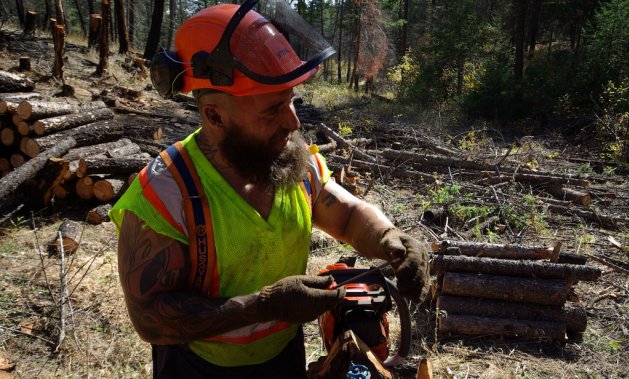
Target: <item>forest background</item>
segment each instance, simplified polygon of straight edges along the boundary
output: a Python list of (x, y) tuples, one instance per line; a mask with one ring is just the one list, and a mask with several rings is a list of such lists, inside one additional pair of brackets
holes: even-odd
[[(580, 134), (600, 142), (604, 157), (621, 165), (626, 164), (629, 153), (629, 0), (460, 0), (448, 1), (426, 0), (297, 0), (290, 3), (337, 49), (337, 54), (324, 65), (320, 76), (322, 80), (357, 91), (374, 92), (416, 110), (431, 109), (448, 116), (447, 122), (465, 127), (488, 126), (508, 135), (544, 134), (557, 131), (570, 135)], [(173, 48), (174, 32), (183, 21), (196, 12), (216, 2), (205, 0), (110, 0), (82, 0), (1, 0), (0, 5), (0, 23), (24, 23), (27, 10), (35, 10), (41, 28), (47, 28), (49, 17), (55, 17), (65, 25), (67, 34), (88, 34), (90, 15), (111, 8), (110, 27), (111, 39), (118, 44), (120, 54), (130, 50), (143, 51), (144, 58), (149, 59), (161, 48)]]

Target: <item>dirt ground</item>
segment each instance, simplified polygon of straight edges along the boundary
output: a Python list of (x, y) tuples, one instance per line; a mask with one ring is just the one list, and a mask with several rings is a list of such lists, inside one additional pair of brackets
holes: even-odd
[[(411, 304), (413, 319), (413, 346), (407, 362), (398, 369), (401, 378), (414, 378), (417, 365), (422, 358), (430, 359), (436, 378), (629, 378), (629, 225), (627, 221), (629, 191), (627, 174), (605, 173), (570, 158), (587, 158), (596, 155), (596, 148), (583, 142), (547, 135), (519, 140), (519, 150), (508, 158), (528, 165), (534, 159), (540, 169), (573, 174), (588, 172), (595, 180), (595, 193), (614, 192), (615, 198), (596, 196), (593, 206), (602, 213), (615, 216), (620, 222), (613, 231), (573, 215), (553, 215), (548, 210), (512, 213), (519, 218), (519, 227), (500, 235), (465, 234), (465, 224), (454, 224), (444, 227), (428, 223), (424, 217), (427, 203), (441, 204), (435, 195), (457, 184), (461, 189), (450, 202), (460, 205), (466, 202), (500, 202), (505, 208), (522, 206), (528, 190), (512, 183), (501, 187), (489, 200), (483, 199), (474, 182), (461, 174), (441, 175), (437, 183), (424, 184), (415, 180), (361, 173), (356, 187), (364, 198), (380, 207), (399, 227), (417, 237), (432, 240), (465, 236), (475, 240), (509, 243), (527, 243), (550, 246), (562, 241), (562, 250), (590, 256), (589, 263), (604, 272), (596, 283), (578, 283), (575, 291), (588, 316), (587, 332), (564, 343), (524, 342), (502, 338), (442, 336), (436, 332), (434, 304)], [(61, 258), (49, 248), (60, 224), (65, 218), (83, 222), (86, 210), (96, 204), (75, 201), (55, 202), (45, 209), (16, 216), (0, 228), (0, 378), (55, 378), (60, 377), (145, 378), (151, 376), (150, 346), (139, 339), (128, 319), (118, 278), (115, 228), (110, 222), (95, 226), (85, 223), (78, 253), (64, 258), (67, 303), (65, 325), (60, 322)], [(145, 91), (137, 107), (173, 116), (173, 123), (192, 114), (181, 110), (181, 104), (159, 100), (146, 79), (124, 56), (112, 56), (110, 74), (100, 79), (92, 75), (98, 58), (95, 52), (85, 49), (82, 41), (70, 41), (67, 51), (66, 82), (74, 87), (76, 100), (88, 101), (105, 89), (120, 85)], [(413, 149), (413, 133), (420, 133), (442, 138), (445, 134), (427, 116), (423, 122), (392, 121), (366, 107), (350, 105), (364, 103), (364, 97), (353, 97), (347, 103), (317, 108), (329, 124), (352, 126), (352, 136), (373, 138), (378, 149), (392, 145), (392, 135), (404, 135), (403, 148)], [(0, 70), (15, 71), (19, 55), (27, 54), (33, 58), (33, 71), (25, 74), (37, 82), (36, 90), (53, 96), (61, 90), (62, 82), (47, 77), (52, 65), (51, 40), (43, 35), (25, 39), (5, 26), (0, 31)], [(322, 237), (314, 244), (308, 271), (313, 274), (343, 255), (351, 254), (351, 247)], [(471, 156), (491, 156), (503, 151), (510, 142), (485, 133), (477, 137)], [(324, 354), (316, 323), (305, 325), (307, 360), (312, 363)], [(173, 141), (194, 130), (194, 121), (169, 130), (165, 140)], [(304, 100), (315, 105), (330, 100), (317, 98), (317, 87), (305, 87)], [(359, 261), (365, 268), (370, 262)], [(597, 257), (606, 259), (604, 264)]]

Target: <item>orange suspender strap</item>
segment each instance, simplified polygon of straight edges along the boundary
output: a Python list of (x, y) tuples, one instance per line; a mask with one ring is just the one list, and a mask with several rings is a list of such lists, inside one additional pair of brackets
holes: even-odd
[(166, 149), (160, 155), (179, 186), (182, 196), (189, 242), (189, 249), (192, 266), (188, 282), (191, 289), (198, 293), (215, 297), (219, 296), (220, 287), (213, 229), (210, 211), (203, 187), (190, 157), (181, 142), (177, 142)]

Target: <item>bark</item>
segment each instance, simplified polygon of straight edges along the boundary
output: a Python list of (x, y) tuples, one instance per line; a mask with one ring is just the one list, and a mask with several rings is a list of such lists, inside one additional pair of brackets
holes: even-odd
[(112, 178), (108, 178), (104, 179), (98, 180), (94, 183), (93, 189), (94, 193), (94, 197), (99, 200), (104, 202), (112, 200), (119, 197), (124, 191), (126, 182), (123, 180)]
[(141, 152), (140, 146), (135, 143), (131, 143), (124, 146), (114, 148), (106, 151), (106, 155), (112, 158), (123, 158), (128, 156), (137, 154)]
[(601, 270), (597, 268), (579, 265), (554, 263), (534, 261), (526, 261), (471, 257), (461, 256), (452, 256), (436, 255), (431, 261), (431, 270), (433, 273), (444, 272), (458, 272), (477, 273), (501, 275), (517, 277), (527, 277), (549, 279), (561, 279), (573, 282), (580, 280), (589, 281), (596, 281), (601, 275)]
[(451, 315), (440, 315), (438, 322), (438, 329), (440, 333), (446, 333), (458, 335), (495, 336), (514, 337), (529, 340), (548, 340), (565, 341), (566, 324), (561, 322), (521, 320), (507, 319), (462, 315)]
[(128, 20), (129, 20), (128, 24), (129, 40), (130, 47), (132, 46), (135, 38), (135, 1), (137, 0), (128, 0), (128, 11), (129, 15)]
[[(37, 18), (38, 14), (34, 10), (30, 9), (26, 12), (24, 24), (24, 28), (23, 30), (24, 34), (32, 34), (35, 30), (37, 23)], [(28, 68), (30, 71), (30, 60), (29, 63), (29, 68)]]
[(528, 0), (514, 0), (513, 8), (515, 12), (515, 23), (514, 40), (515, 48), (514, 71), (514, 77), (517, 83), (521, 82), (523, 76), (524, 62), (525, 31), (526, 17), (527, 12)]
[(34, 91), (35, 85), (30, 79), (19, 76), (15, 74), (0, 70), (0, 92), (23, 92)]
[(339, 23), (338, 21), (339, 29), (339, 35), (337, 57), (337, 78), (338, 84), (342, 84), (342, 64), (343, 36), (344, 10), (344, 4), (345, 4), (344, 0), (340, 0), (340, 4), (339, 5), (340, 9), (339, 14)]
[[(553, 256), (554, 248), (545, 246), (539, 247), (522, 245), (502, 244), (480, 243), (464, 241), (444, 240), (438, 242), (433, 242), (432, 247), (433, 252), (440, 254), (458, 254), (467, 256), (484, 257), (507, 259), (549, 259)], [(447, 249), (455, 248), (451, 250)]]
[(177, 28), (175, 28), (176, 6), (176, 0), (169, 0), (169, 18), (167, 38), (166, 49), (170, 50), (172, 45), (173, 31)]
[(564, 280), (546, 279), (516, 278), (505, 276), (446, 272), (443, 277), (442, 294), (472, 297), (480, 297), (484, 298), (518, 302), (551, 305), (561, 305), (565, 303), (571, 287)]
[(18, 16), (18, 20), (19, 20), (21, 26), (24, 26), (25, 11), (24, 7), (23, 0), (16, 0), (16, 8)]
[(584, 219), (588, 221), (597, 223), (604, 228), (611, 230), (618, 230), (618, 221), (616, 218), (606, 215), (601, 214), (594, 210), (577, 209), (573, 208), (566, 207), (558, 205), (548, 205), (548, 210), (552, 213), (556, 213), (566, 215), (570, 215), (578, 217)]
[(155, 0), (154, 5), (151, 21), (151, 24), (144, 53), (144, 59), (151, 60), (153, 56), (157, 51), (160, 41), (164, 9), (164, 0)]
[(67, 219), (63, 221), (58, 230), (57, 237), (60, 232), (62, 237), (60, 241), (58, 237), (55, 240), (55, 244), (57, 252), (61, 252), (61, 245), (63, 245), (63, 252), (66, 254), (71, 254), (75, 253), (78, 249), (81, 237), (83, 231), (83, 227), (81, 223), (75, 221), (67, 220)]
[(494, 166), (473, 161), (469, 161), (452, 157), (448, 157), (435, 155), (421, 154), (390, 149), (384, 149), (382, 153), (385, 158), (394, 161), (410, 161), (424, 170), (429, 170), (433, 167), (452, 167), (465, 169), (482, 170), (492, 170), (496, 168)]
[(63, 4), (62, 0), (55, 0), (55, 2), (56, 20), (57, 20), (59, 25), (64, 26), (66, 26), (65, 17), (63, 8)]
[(112, 206), (111, 204), (104, 204), (96, 207), (88, 211), (86, 218), (86, 220), (89, 224), (96, 225), (106, 222), (110, 221), (108, 213), (111, 210)]
[(107, 107), (93, 110), (86, 110), (76, 113), (49, 118), (39, 120), (35, 122), (34, 127), (36, 129), (43, 129), (43, 134), (49, 134), (72, 128), (89, 123), (91, 123), (102, 120), (108, 120), (113, 118), (114, 114), (112, 110)]
[(68, 169), (68, 161), (53, 157), (49, 159), (44, 167), (37, 176), (35, 186), (31, 188), (30, 201), (38, 204), (44, 206), (48, 205), (53, 195), (54, 188), (60, 185)]
[(99, 63), (96, 70), (96, 76), (102, 76), (108, 69), (109, 41), (110, 23), (111, 15), (110, 4), (110, 0), (101, 0), (101, 13), (102, 17), (100, 37), (99, 41), (100, 45), (99, 54)]
[(565, 322), (567, 331), (577, 333), (585, 331), (587, 324), (587, 319), (585, 308), (579, 304), (568, 302), (562, 306), (540, 305), (510, 302), (477, 298), (442, 295), (437, 300), (437, 309), (444, 311), (448, 314), (466, 315), (519, 320), (551, 321), (558, 322)]
[[(5, 101), (9, 101), (13, 102), (18, 103), (24, 100), (30, 100), (41, 99), (42, 95), (36, 92), (16, 92), (12, 93), (0, 93), (0, 100)], [(0, 113), (4, 113), (6, 111), (0, 108)], [(1, 76), (1, 70), (0, 73)]]

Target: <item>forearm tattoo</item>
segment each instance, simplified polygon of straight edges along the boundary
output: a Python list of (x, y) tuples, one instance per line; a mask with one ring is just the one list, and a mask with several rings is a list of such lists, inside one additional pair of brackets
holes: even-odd
[(142, 338), (150, 342), (159, 344), (182, 343), (209, 337), (249, 324), (253, 318), (246, 310), (251, 308), (256, 295), (227, 299), (210, 298), (187, 292), (186, 281), (190, 269), (187, 257), (187, 247), (147, 228), (142, 228), (141, 223), (135, 216), (126, 214), (121, 230), (119, 248), (119, 274), (131, 320)]

